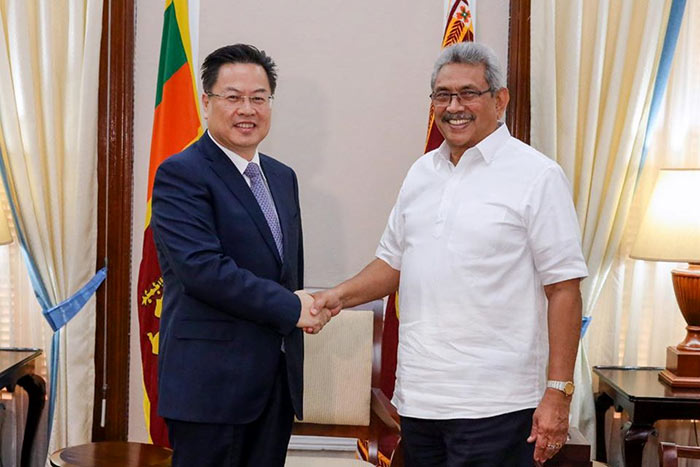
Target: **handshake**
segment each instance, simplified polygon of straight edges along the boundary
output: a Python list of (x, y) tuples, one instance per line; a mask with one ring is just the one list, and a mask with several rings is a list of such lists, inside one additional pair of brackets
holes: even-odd
[(296, 327), (301, 328), (306, 332), (312, 334), (316, 334), (335, 316), (341, 311), (342, 305), (340, 297), (337, 291), (330, 289), (311, 294), (301, 290), (294, 292), (299, 298), (301, 302), (301, 312)]

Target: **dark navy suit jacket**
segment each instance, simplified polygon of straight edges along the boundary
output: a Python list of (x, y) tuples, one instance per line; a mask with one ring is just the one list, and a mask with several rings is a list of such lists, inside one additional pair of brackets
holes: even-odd
[(159, 340), (159, 415), (176, 420), (209, 423), (248, 423), (259, 417), (270, 395), (284, 342), (288, 378), (293, 407), (298, 418), (302, 418), (302, 384), (303, 340), (301, 331), (295, 327), (300, 315), (300, 300), (292, 291), (303, 288), (303, 253), (297, 179), (293, 170), (272, 158), (261, 154), (260, 162), (274, 200), (284, 239), (284, 259), (280, 257), (266, 220), (252, 192), (237, 168), (206, 133), (196, 142), (180, 153), (170, 157), (159, 166), (153, 186), (151, 224), (164, 283), (164, 291)]

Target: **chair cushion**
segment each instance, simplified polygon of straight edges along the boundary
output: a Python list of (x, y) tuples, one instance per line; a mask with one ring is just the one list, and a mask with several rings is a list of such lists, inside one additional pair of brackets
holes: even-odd
[(361, 467), (372, 466), (372, 464), (358, 459), (337, 458), (321, 457), (316, 456), (310, 457), (306, 457), (302, 455), (291, 455), (286, 458), (285, 467)]
[(373, 342), (373, 326), (374, 312), (365, 310), (344, 310), (331, 320), (318, 335), (306, 334), (304, 342), (304, 423), (352, 425), (369, 426), (370, 412)]

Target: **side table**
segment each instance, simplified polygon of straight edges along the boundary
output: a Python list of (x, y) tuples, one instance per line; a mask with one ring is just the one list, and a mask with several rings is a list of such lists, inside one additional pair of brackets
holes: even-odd
[(657, 420), (668, 419), (700, 419), (700, 390), (674, 389), (658, 380), (659, 372), (664, 368), (645, 367), (594, 366), (593, 371), (599, 378), (599, 388), (595, 398), (597, 438), (596, 460), (606, 462), (604, 422), (605, 412), (612, 406), (619, 412), (626, 411), (632, 424), (623, 432), (623, 458), (626, 466), (641, 466), (643, 449), (649, 435), (654, 432), (654, 424)]
[(22, 446), (21, 467), (25, 467), (29, 465), (31, 451), (41, 413), (45, 403), (46, 389), (46, 383), (42, 378), (34, 373), (35, 361), (43, 352), (37, 349), (0, 348), (0, 389), (5, 388), (10, 392), (14, 392), (16, 386), (22, 387), (28, 394), (28, 403), (27, 418)]

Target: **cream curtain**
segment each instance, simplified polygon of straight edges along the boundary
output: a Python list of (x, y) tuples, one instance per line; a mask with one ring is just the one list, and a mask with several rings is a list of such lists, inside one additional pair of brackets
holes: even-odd
[(665, 347), (679, 343), (685, 334), (685, 323), (678, 309), (671, 282), (670, 270), (677, 264), (633, 260), (628, 257), (638, 225), (649, 198), (659, 168), (672, 167), (700, 167), (700, 55), (700, 2), (690, 1), (687, 5), (672, 66), (666, 95), (657, 119), (657, 124), (650, 134), (647, 159), (638, 185), (621, 247), (596, 309), (596, 318), (590, 328), (590, 340), (602, 344), (590, 349), (590, 360), (596, 364), (615, 364), (665, 366)]
[[(102, 0), (58, 0), (46, 1), (0, 0), (0, 123), (2, 147), (22, 230), (50, 304), (54, 305), (69, 297), (94, 275), (96, 262), (96, 225), (97, 99)], [(58, 369), (57, 402), (50, 449), (89, 441), (91, 436), (94, 382), (94, 343), (95, 327), (94, 304), (92, 300), (60, 333), (60, 365)]]
[[(650, 132), (647, 157), (635, 195), (620, 249), (594, 311), (595, 318), (589, 332), (589, 355), (591, 364), (666, 366), (666, 346), (679, 344), (685, 334), (685, 323), (678, 308), (671, 281), (670, 271), (677, 264), (631, 260), (629, 255), (636, 231), (648, 201), (659, 168), (672, 167), (700, 167), (700, 82), (697, 78), (700, 74), (700, 1), (687, 2), (665, 97), (660, 110), (655, 128)], [(697, 445), (694, 426), (690, 422), (657, 423), (660, 439), (685, 444)], [(657, 465), (655, 449), (646, 449), (644, 465)], [(619, 456), (612, 441), (613, 448), (609, 460)]]
[[(582, 232), (582, 244), (590, 275), (583, 283), (584, 315), (591, 315), (618, 249), (631, 203), (640, 160), (651, 98), (670, 7), (671, 0), (533, 0), (531, 11), (531, 141), (533, 146), (553, 158), (561, 165), (572, 184), (575, 204)], [(589, 440), (594, 440), (594, 416), (590, 367), (585, 346), (580, 346), (575, 376), (579, 388), (572, 402), (572, 424), (578, 426)]]

